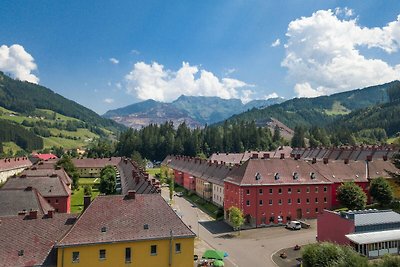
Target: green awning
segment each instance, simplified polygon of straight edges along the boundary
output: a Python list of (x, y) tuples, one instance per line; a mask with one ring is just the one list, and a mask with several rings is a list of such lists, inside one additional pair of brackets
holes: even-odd
[(224, 253), (224, 251), (212, 250), (209, 250), (205, 251), (205, 252), (202, 257), (206, 259), (210, 259), (223, 260), (224, 258), (225, 251)]

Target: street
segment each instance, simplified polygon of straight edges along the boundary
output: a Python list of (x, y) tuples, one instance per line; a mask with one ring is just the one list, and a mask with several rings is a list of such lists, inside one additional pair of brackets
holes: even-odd
[[(276, 266), (271, 259), (272, 254), (280, 249), (315, 242), (316, 232), (316, 221), (308, 221), (311, 225), (310, 229), (302, 229), (297, 231), (293, 231), (280, 227), (261, 228), (248, 230), (243, 230), (239, 233), (233, 231), (226, 223), (219, 221), (215, 221), (209, 216), (196, 207), (192, 207), (191, 203), (181, 197), (174, 197), (172, 206), (182, 218), (183, 221), (196, 233), (200, 240), (196, 241), (195, 253), (201, 257), (202, 251), (208, 246), (214, 249), (225, 251), (230, 255), (225, 259), (225, 266)], [(167, 200), (169, 195), (168, 188), (163, 188), (162, 195)]]

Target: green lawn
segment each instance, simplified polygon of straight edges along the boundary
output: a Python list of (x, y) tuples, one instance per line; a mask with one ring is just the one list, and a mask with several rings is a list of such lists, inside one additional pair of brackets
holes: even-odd
[(95, 178), (80, 178), (79, 181), (79, 190), (74, 190), (73, 193), (71, 197), (71, 213), (79, 213), (83, 211), (83, 206), (84, 188), (82, 188), (86, 185), (88, 185), (92, 186), (92, 200), (100, 194), (99, 190), (98, 189), (99, 179), (96, 180), (96, 182), (95, 182)]
[(19, 151), (23, 150), (22, 148), (17, 145), (13, 142), (5, 142), (1, 143), (3, 144), (3, 151), (7, 153), (9, 152), (7, 151), (12, 151), (13, 155), (14, 154)]
[(158, 172), (159, 174), (161, 169), (159, 168), (158, 168), (153, 168), (149, 169), (146, 169), (146, 172), (153, 176), (155, 176)]

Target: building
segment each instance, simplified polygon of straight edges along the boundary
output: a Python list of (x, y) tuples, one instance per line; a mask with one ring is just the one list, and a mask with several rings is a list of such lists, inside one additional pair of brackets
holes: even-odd
[(76, 219), (76, 215), (70, 214), (53, 214), (51, 211), (44, 215), (34, 210), (25, 214), (10, 216), (0, 216), (0, 267), (39, 266), (56, 266), (57, 262), (57, 254), (54, 246), (71, 228)]
[(28, 168), (32, 166), (32, 162), (26, 157), (18, 157), (16, 158), (10, 158), (0, 159), (0, 184), (6, 181), (7, 179), (8, 178), (21, 172), (26, 168)]
[(108, 158), (90, 158), (72, 159), (72, 161), (75, 166), (76, 167), (81, 178), (99, 178), (101, 170), (107, 165), (116, 166), (121, 162), (122, 158), (120, 157), (112, 157)]
[(64, 182), (62, 178), (56, 175), (52, 176), (32, 176), (21, 175), (21, 176), (9, 178), (5, 184), (3, 185), (2, 189), (25, 189), (29, 187), (35, 188), (57, 212), (64, 213), (70, 213), (71, 190)]
[(42, 161), (54, 160), (58, 160), (58, 157), (55, 155), (51, 153), (42, 154), (40, 153), (32, 153), (30, 156), (31, 161), (36, 164), (37, 162)]
[(65, 170), (61, 168), (59, 169), (43, 168), (45, 169), (37, 169), (37, 168), (36, 164), (30, 168), (23, 171), (21, 173), (22, 176), (31, 177), (46, 177), (44, 176), (52, 177), (56, 176), (60, 177), (65, 184), (70, 188), (71, 188), (72, 180), (69, 176), (65, 171)]
[(66, 267), (71, 266), (124, 266), (163, 267), (167, 266), (184, 267), (193, 266), (194, 240), (194, 234), (180, 219), (159, 194), (137, 194), (132, 190), (125, 196), (116, 195), (112, 196), (100, 196), (95, 199), (84, 212), (71, 230), (57, 245), (58, 249), (58, 266)]
[(320, 242), (328, 241), (344, 245), (350, 245), (359, 253), (368, 257), (376, 257), (388, 254), (398, 254), (400, 251), (400, 214), (390, 210), (372, 210), (350, 211), (335, 212), (333, 211), (325, 210), (318, 216), (317, 225), (317, 240)]
[(45, 215), (50, 211), (54, 211), (54, 209), (35, 188), (29, 187), (23, 189), (6, 189), (0, 190), (0, 216), (12, 216), (20, 214), (32, 210), (36, 210), (39, 216)]

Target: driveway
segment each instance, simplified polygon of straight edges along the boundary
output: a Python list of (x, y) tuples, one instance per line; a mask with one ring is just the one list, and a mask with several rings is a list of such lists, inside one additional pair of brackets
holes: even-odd
[[(275, 252), (283, 248), (293, 247), (297, 244), (302, 245), (315, 242), (316, 232), (316, 220), (308, 221), (312, 226), (308, 229), (302, 229), (297, 231), (293, 231), (280, 227), (274, 227), (243, 230), (239, 233), (232, 230), (226, 223), (215, 221), (210, 217), (199, 209), (191, 206), (189, 202), (182, 197), (174, 197), (173, 206), (182, 217), (182, 220), (198, 235), (199, 239), (214, 249), (226, 251), (229, 255), (225, 260), (226, 266), (241, 266), (245, 267), (256, 266), (276, 266), (271, 257)], [(166, 187), (162, 192), (163, 197), (168, 198), (168, 191)], [(200, 256), (200, 251), (195, 251)]]

